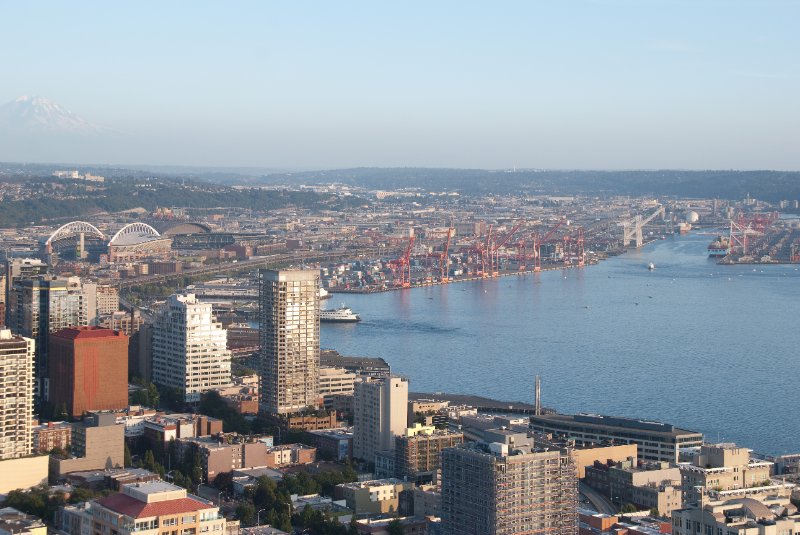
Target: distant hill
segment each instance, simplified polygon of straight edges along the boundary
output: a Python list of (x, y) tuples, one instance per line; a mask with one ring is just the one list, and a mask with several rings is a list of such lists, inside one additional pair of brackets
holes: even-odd
[(471, 169), (387, 168), (356, 168), (348, 169), (293, 173), (270, 174), (263, 177), (262, 182), (276, 184), (319, 184), (335, 182), (382, 190), (392, 190), (400, 188), (421, 188), (427, 190), (448, 190), (477, 195), (520, 193), (566, 195), (580, 193), (594, 195), (669, 196), (732, 199), (742, 199), (749, 194), (753, 197), (772, 202), (787, 199), (800, 199), (800, 172), (759, 170), (753, 171), (718, 170), (698, 171), (666, 170), (595, 171), (519, 170), (512, 172)]

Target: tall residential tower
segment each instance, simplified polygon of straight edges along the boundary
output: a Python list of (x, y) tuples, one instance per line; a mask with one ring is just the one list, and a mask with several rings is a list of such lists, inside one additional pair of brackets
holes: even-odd
[(36, 343), (35, 370), (36, 378), (35, 391), (40, 399), (45, 399), (49, 388), (48, 377), (48, 348), (49, 334), (65, 328), (88, 325), (90, 306), (80, 279), (76, 277), (62, 278), (40, 276), (36, 278), (14, 280), (10, 293), (7, 314), (9, 319), (7, 326), (16, 334), (34, 339)]
[(261, 401), (266, 411), (273, 414), (289, 414), (301, 412), (308, 408), (317, 408), (319, 404), (320, 316), (320, 305), (319, 290), (320, 276), (318, 270), (284, 270), (278, 271), (262, 269), (259, 274), (260, 332), (261, 352), (260, 359)]
[(180, 389), (184, 394), (185, 402), (199, 402), (202, 393), (214, 388), (231, 385), (231, 353), (227, 346), (227, 332), (213, 316), (211, 303), (201, 303), (194, 294), (176, 294), (170, 296), (159, 312), (153, 324), (152, 335), (152, 380), (157, 384)]
[(34, 340), (13, 335), (9, 329), (1, 329), (0, 334), (0, 389), (4, 393), (0, 401), (0, 460), (13, 459), (31, 454), (32, 450), (33, 388), (34, 375), (33, 371), (34, 351)]

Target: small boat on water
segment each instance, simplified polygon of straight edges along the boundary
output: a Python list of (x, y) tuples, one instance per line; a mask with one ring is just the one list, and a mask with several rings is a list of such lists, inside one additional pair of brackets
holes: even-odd
[(335, 309), (320, 310), (320, 322), (333, 322), (348, 323), (359, 322), (361, 319), (359, 315), (355, 313), (348, 307), (346, 307), (343, 303), (342, 306)]
[(651, 262), (648, 266), (648, 270), (654, 270), (656, 268), (655, 264)]

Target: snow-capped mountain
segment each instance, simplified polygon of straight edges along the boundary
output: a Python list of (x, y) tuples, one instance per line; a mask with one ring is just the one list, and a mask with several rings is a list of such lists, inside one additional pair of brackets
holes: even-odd
[(15, 131), (20, 134), (29, 133), (80, 134), (103, 133), (106, 129), (90, 122), (52, 101), (42, 97), (21, 96), (15, 100), (0, 106), (0, 129), (8, 131)]

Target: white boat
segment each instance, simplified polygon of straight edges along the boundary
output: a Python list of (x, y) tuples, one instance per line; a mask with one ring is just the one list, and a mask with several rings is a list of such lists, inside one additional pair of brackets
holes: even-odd
[(356, 322), (360, 321), (361, 317), (343, 304), (341, 307), (334, 309), (324, 309), (320, 311), (320, 322)]
[(650, 264), (649, 262), (648, 269), (650, 270), (654, 270), (656, 268), (655, 264), (651, 262)]

